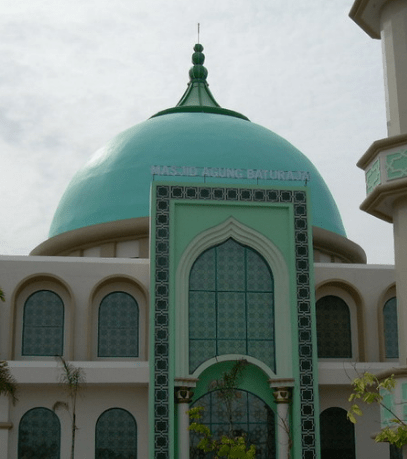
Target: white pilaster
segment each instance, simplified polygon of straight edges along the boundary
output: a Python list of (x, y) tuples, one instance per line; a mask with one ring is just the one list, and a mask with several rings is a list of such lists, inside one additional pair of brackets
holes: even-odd
[(286, 387), (277, 387), (273, 393), (276, 402), (277, 408), (277, 459), (290, 459), (291, 443), (291, 438), (289, 416), (289, 404), (291, 397), (290, 389)]
[(191, 402), (193, 394), (192, 388), (195, 388), (197, 380), (192, 378), (177, 378), (175, 382), (176, 383), (175, 394), (175, 399), (177, 404), (178, 426), (178, 450), (179, 452), (178, 459), (190, 459), (189, 424), (189, 416), (187, 412), (189, 409), (189, 403)]

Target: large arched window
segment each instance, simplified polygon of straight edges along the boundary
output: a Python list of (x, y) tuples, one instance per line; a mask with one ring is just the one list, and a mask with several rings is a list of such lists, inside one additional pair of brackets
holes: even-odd
[(64, 305), (62, 300), (55, 292), (48, 290), (42, 290), (36, 292), (29, 296), (24, 305), (22, 343), (22, 355), (27, 356), (48, 356), (63, 355), (64, 335)]
[(318, 300), (316, 304), (317, 332), (318, 358), (352, 358), (352, 353), (351, 324), (349, 307), (342, 299), (336, 296), (329, 295)]
[(191, 269), (189, 283), (189, 366), (191, 374), (202, 362), (219, 355), (234, 354), (253, 356), (266, 364), (275, 371), (274, 310), (274, 286), (272, 273), (268, 265), (258, 252), (231, 239), (207, 250), (198, 257)]
[(34, 408), (24, 414), (20, 421), (18, 437), (18, 459), (35, 458), (60, 459), (60, 439), (61, 431), (59, 419), (54, 412), (46, 408)]
[(385, 349), (385, 354), (386, 358), (399, 358), (398, 339), (398, 332), (397, 309), (397, 301), (396, 297), (392, 297), (385, 304), (383, 308), (383, 321), (384, 327)]
[(139, 354), (139, 310), (137, 302), (130, 294), (123, 292), (113, 292), (104, 297), (100, 304), (98, 318), (98, 357), (137, 357)]
[(337, 407), (333, 407), (325, 410), (321, 413), (320, 418), (321, 446), (321, 459), (355, 459), (355, 441), (354, 426), (347, 418), (347, 413), (344, 409)]
[[(215, 439), (219, 439), (224, 435), (228, 435), (232, 430), (232, 435), (237, 436), (244, 435), (248, 444), (254, 444), (256, 447), (256, 459), (272, 459), (276, 457), (275, 440), (275, 416), (273, 411), (265, 402), (255, 395), (243, 390), (235, 390), (232, 400), (225, 401), (221, 391), (216, 390), (208, 393), (194, 402), (193, 406), (199, 406), (204, 408), (203, 414), (202, 423), (209, 427)], [(199, 438), (193, 433), (191, 433), (191, 459), (213, 456), (201, 456), (202, 453), (196, 448)]]
[(137, 459), (137, 425), (133, 416), (126, 410), (118, 408), (112, 408), (101, 414), (96, 424), (96, 434), (95, 459)]

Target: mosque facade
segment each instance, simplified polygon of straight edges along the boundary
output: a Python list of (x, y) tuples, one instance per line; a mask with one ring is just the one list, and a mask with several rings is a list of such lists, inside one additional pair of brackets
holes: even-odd
[[(220, 107), (209, 89), (202, 45), (195, 44), (187, 89), (176, 106), (160, 112), (115, 137), (76, 174), (60, 201), (47, 239), (26, 257), (0, 256), (0, 282), (6, 298), (0, 313), (0, 360), (6, 360), (19, 385), (18, 403), (0, 396), (0, 459), (45, 457), (51, 459), (69, 457), (72, 446), (72, 403), (61, 382), (64, 373), (59, 356), (82, 371), (86, 382), (82, 384), (75, 406), (75, 456), (79, 458), (140, 459), (200, 459), (196, 438), (188, 432), (188, 408), (204, 406), (204, 421), (217, 436), (231, 430), (256, 445), (258, 459), (397, 458), (403, 453), (371, 438), (382, 427), (379, 407), (370, 405), (355, 426), (347, 420), (352, 379), (364, 372), (396, 374), (399, 403), (407, 389), (405, 374), (407, 314), (403, 312), (407, 294), (404, 226), (407, 128), (401, 88), (394, 95), (392, 87), (405, 77), (406, 45), (397, 48), (401, 27), (407, 27), (407, 8), (402, 0), (356, 0), (350, 15), (372, 37), (385, 39), (389, 93), (389, 138), (375, 141), (358, 163), (366, 174), (367, 197), (361, 209), (395, 224), (396, 266), (368, 265), (363, 248), (348, 239), (333, 197), (314, 165), (288, 141), (234, 111)], [(231, 404), (226, 403), (215, 383), (239, 366)]]

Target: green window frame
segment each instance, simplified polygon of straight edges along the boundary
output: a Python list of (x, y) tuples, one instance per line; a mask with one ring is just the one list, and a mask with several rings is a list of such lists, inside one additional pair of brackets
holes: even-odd
[(399, 357), (398, 336), (398, 329), (397, 306), (397, 301), (396, 297), (391, 297), (385, 304), (383, 308), (384, 341), (385, 345), (385, 357), (389, 359)]
[(317, 334), (318, 358), (352, 358), (352, 352), (351, 319), (349, 308), (345, 301), (339, 297), (332, 295), (321, 297), (316, 303)]
[(59, 418), (52, 410), (42, 407), (37, 407), (26, 412), (20, 420), (18, 434), (18, 459), (35, 458), (60, 459), (61, 433), (61, 428)]
[(96, 424), (95, 441), (95, 459), (137, 459), (137, 424), (135, 419), (131, 413), (126, 410), (119, 408), (112, 408), (103, 412), (99, 417)]
[(198, 256), (191, 269), (189, 279), (189, 369), (191, 374), (205, 361), (216, 356), (231, 354), (251, 356), (267, 364), (275, 373), (276, 369), (275, 354), (274, 293), (274, 281), (271, 269), (262, 256), (255, 250), (230, 238), (224, 242), (208, 249)]
[(122, 291), (117, 291), (108, 294), (102, 300), (99, 307), (98, 316), (98, 357), (139, 357), (139, 310), (138, 303), (132, 295)]
[(39, 290), (28, 297), (24, 305), (23, 320), (22, 343), (22, 350), (21, 352), (23, 356), (48, 356), (63, 355), (64, 341), (64, 304), (59, 295), (52, 291), (48, 290)]

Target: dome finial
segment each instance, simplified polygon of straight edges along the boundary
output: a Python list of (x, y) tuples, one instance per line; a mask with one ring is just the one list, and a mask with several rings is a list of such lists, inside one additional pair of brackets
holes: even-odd
[(202, 52), (204, 48), (199, 42), (199, 36), (200, 26), (198, 22), (198, 43), (194, 45), (194, 52), (192, 58), (193, 67), (190, 68), (189, 73), (190, 80), (185, 92), (176, 106), (156, 113), (153, 117), (171, 113), (188, 112), (203, 112), (221, 114), (236, 117), (246, 120), (249, 119), (241, 114), (221, 107), (216, 101), (211, 92), (207, 81), (208, 71), (204, 66), (205, 56)]
[(206, 80), (208, 73), (207, 69), (203, 65), (205, 60), (205, 56), (202, 52), (204, 48), (201, 44), (197, 43), (193, 48), (195, 52), (192, 55), (192, 62), (194, 65), (189, 72), (190, 80)]

